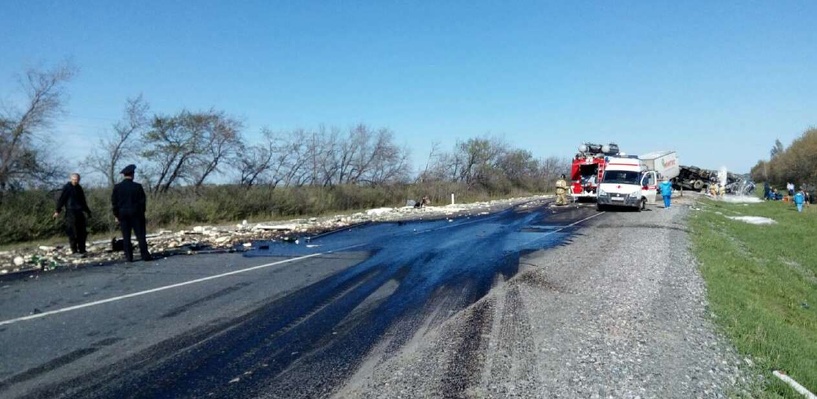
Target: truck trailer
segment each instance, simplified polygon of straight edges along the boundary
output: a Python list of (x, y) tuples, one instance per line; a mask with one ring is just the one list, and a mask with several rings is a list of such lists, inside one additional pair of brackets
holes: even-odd
[(656, 151), (638, 156), (638, 158), (646, 166), (647, 170), (652, 170), (656, 172), (659, 180), (666, 178), (672, 181), (680, 175), (680, 166), (677, 155), (675, 151)]

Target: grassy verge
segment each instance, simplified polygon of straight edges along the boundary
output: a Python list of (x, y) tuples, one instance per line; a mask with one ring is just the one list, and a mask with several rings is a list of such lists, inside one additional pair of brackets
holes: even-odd
[[(166, 193), (149, 195), (146, 215), (149, 231), (164, 229), (176, 229), (203, 224), (230, 224), (246, 220), (252, 222), (282, 220), (349, 213), (370, 208), (405, 206), (407, 199), (419, 200), (424, 194), (430, 197), (433, 205), (449, 204), (451, 193), (461, 203), (528, 195), (530, 192), (513, 189), (497, 192), (484, 189), (469, 188), (463, 184), (453, 183), (380, 186), (284, 187), (272, 188), (264, 186), (248, 188), (224, 185), (202, 187), (197, 190), (190, 187), (175, 188)], [(66, 242), (62, 216), (56, 220), (51, 217), (59, 191), (30, 190), (0, 196), (0, 250)], [(110, 209), (110, 188), (87, 188), (86, 196), (94, 217), (88, 220), (88, 231), (94, 241), (98, 237), (109, 239), (117, 233)]]
[[(817, 392), (817, 244), (817, 206), (807, 207), (802, 214), (797, 212), (792, 204), (780, 202), (766, 202), (754, 204), (738, 204), (704, 200), (698, 203), (702, 210), (693, 213), (690, 219), (693, 247), (708, 288), (709, 301), (717, 321), (742, 354), (750, 356), (767, 380), (760, 395), (767, 398), (803, 398), (772, 375), (772, 370), (782, 370), (812, 392)], [(770, 225), (759, 225), (728, 218), (736, 216), (755, 216), (769, 218), (777, 222)]]

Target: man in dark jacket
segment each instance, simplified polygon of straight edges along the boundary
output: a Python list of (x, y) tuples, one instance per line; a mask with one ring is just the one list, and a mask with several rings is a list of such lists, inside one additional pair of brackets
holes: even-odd
[(133, 182), (136, 166), (131, 164), (122, 169), (123, 180), (114, 186), (111, 201), (113, 214), (119, 224), (123, 238), (125, 257), (128, 262), (133, 262), (133, 247), (131, 241), (131, 229), (136, 236), (143, 262), (153, 260), (147, 248), (145, 215), (146, 207), (146, 196), (141, 184)]
[(70, 181), (64, 185), (60, 196), (57, 202), (53, 218), (57, 217), (65, 207), (65, 224), (66, 232), (68, 236), (72, 254), (84, 255), (86, 253), (87, 225), (86, 212), (89, 219), (91, 216), (91, 212), (87, 204), (85, 195), (83, 189), (80, 184), (81, 176), (77, 173), (70, 174)]

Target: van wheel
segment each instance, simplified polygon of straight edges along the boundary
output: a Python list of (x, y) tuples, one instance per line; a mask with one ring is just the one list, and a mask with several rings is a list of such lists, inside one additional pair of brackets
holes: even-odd
[(597, 211), (602, 212), (606, 210), (606, 207), (604, 205), (598, 204), (597, 203), (596, 209), (597, 207)]
[(644, 199), (642, 198), (639, 205), (638, 210), (640, 212), (646, 209), (646, 203), (647, 203), (646, 199)]

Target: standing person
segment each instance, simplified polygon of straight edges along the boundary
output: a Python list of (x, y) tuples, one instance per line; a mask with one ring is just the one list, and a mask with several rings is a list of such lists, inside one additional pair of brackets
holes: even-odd
[(55, 211), (52, 217), (57, 218), (64, 206), (65, 210), (65, 228), (67, 233), (72, 254), (84, 255), (86, 253), (87, 225), (86, 212), (89, 219), (92, 215), (87, 203), (83, 188), (80, 184), (81, 176), (77, 173), (70, 173), (70, 181), (63, 186), (61, 194), (57, 202)]
[(123, 238), (125, 257), (128, 262), (133, 262), (133, 247), (131, 241), (131, 230), (136, 234), (142, 261), (148, 261), (153, 260), (147, 248), (145, 215), (146, 209), (146, 196), (141, 184), (133, 182), (136, 166), (132, 164), (122, 169), (123, 180), (114, 186), (113, 192), (111, 197), (112, 209), (114, 216), (119, 224)]
[(790, 197), (794, 195), (794, 193), (795, 187), (793, 183), (789, 182), (787, 184), (787, 188), (788, 194)]
[(764, 182), (764, 200), (769, 200), (770, 198), (771, 192), (771, 188), (768, 182)]
[(804, 203), (805, 203), (805, 195), (802, 189), (796, 193), (793, 198), (798, 211), (798, 212), (802, 212)]
[(661, 193), (664, 203), (664, 208), (667, 209), (671, 207), (671, 203), (672, 185), (668, 178), (664, 177), (663, 181), (659, 185), (659, 189)]
[(557, 196), (556, 201), (556, 205), (567, 205), (567, 201), (566, 196), (567, 185), (564, 174), (562, 174), (556, 183), (556, 194)]

